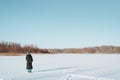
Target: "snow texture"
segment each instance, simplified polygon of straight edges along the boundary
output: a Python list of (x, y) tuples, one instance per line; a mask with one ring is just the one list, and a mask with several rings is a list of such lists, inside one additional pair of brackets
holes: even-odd
[(119, 63), (120, 59), (120, 55), (118, 54), (54, 54), (38, 55), (32, 54), (33, 56), (33, 69), (32, 73), (28, 73), (26, 70), (26, 64), (25, 55), (23, 56), (0, 56), (0, 80), (120, 80), (120, 65)]

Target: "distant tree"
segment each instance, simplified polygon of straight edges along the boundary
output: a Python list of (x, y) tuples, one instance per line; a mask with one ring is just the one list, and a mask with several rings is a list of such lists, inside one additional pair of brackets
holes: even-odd
[(0, 53), (25, 53), (29, 50), (31, 50), (32, 53), (49, 53), (47, 49), (42, 49), (38, 48), (35, 44), (35, 46), (33, 45), (29, 45), (21, 46), (20, 44), (13, 42), (6, 42), (2, 41), (1, 43), (0, 41)]

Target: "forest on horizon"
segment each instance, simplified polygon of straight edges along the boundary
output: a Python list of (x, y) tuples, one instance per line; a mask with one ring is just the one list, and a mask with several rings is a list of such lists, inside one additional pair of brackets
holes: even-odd
[(27, 45), (21, 46), (21, 44), (13, 42), (6, 42), (2, 41), (1, 43), (0, 41), (0, 53), (24, 53), (22, 54), (27, 53), (28, 49), (29, 51), (30, 49), (31, 53), (51, 53), (49, 54), (56, 53), (120, 53), (120, 46), (99, 46), (93, 47), (79, 48), (71, 48), (57, 49), (58, 48), (52, 49), (46, 49), (48, 48), (45, 49), (39, 48), (35, 45)]

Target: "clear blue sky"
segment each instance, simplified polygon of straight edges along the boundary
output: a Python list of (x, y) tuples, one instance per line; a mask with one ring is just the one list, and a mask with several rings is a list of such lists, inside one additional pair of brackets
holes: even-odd
[(120, 46), (120, 0), (0, 0), (0, 41), (8, 41), (20, 43), (23, 45), (28, 44), (32, 44), (36, 45), (41, 48), (76, 48), (93, 46), (110, 45)]

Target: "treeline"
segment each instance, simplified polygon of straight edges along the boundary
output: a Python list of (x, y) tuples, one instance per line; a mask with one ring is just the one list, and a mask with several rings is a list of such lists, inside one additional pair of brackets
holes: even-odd
[(120, 53), (120, 46), (106, 46), (94, 47), (80, 48), (72, 48), (58, 49), (41, 49), (36, 46), (32, 45), (28, 45), (22, 46), (20, 44), (12, 42), (6, 42), (2, 41), (4, 42), (0, 42), (0, 53), (27, 53), (28, 49), (29, 50), (33, 53), (52, 53), (50, 54), (55, 53)]
[(116, 47), (118, 46), (102, 46), (98, 47), (94, 47), (80, 48), (73, 48), (59, 49), (49, 49), (47, 50), (51, 53), (120, 53), (120, 46)]
[(41, 49), (36, 46), (32, 45), (28, 45), (22, 46), (20, 44), (12, 42), (6, 42), (2, 41), (4, 42), (0, 42), (0, 53), (25, 53), (29, 50), (31, 50), (32, 53), (49, 53), (47, 49)]

